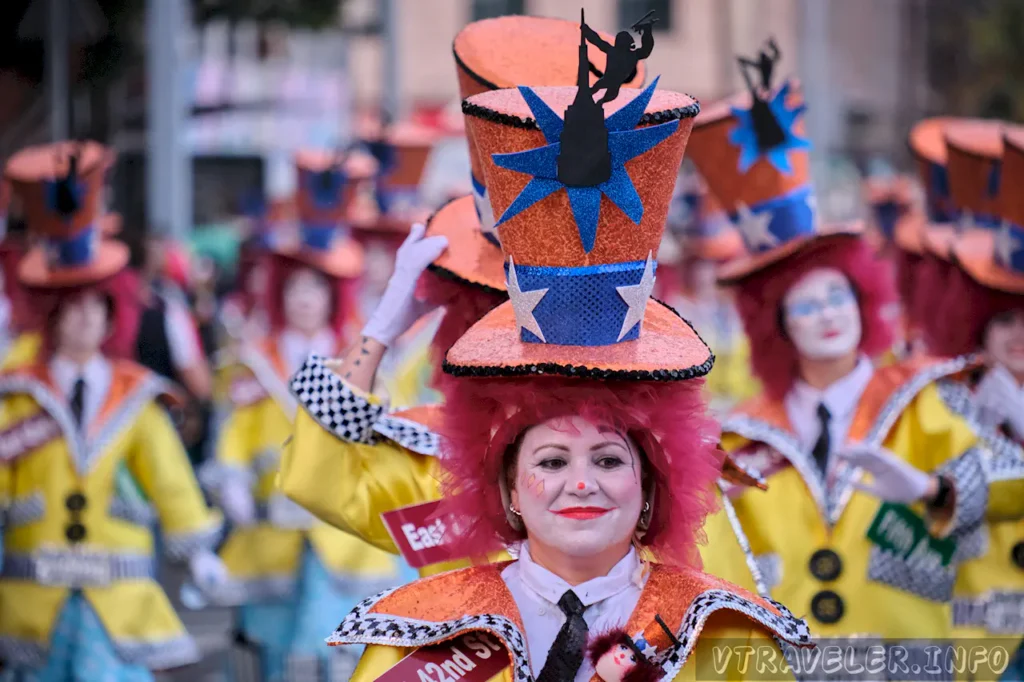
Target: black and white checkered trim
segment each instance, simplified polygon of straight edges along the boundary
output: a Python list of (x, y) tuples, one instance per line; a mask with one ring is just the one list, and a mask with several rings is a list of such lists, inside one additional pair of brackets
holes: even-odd
[(958, 538), (965, 537), (974, 532), (983, 523), (988, 503), (988, 483), (985, 472), (983, 451), (976, 447), (945, 463), (934, 473), (946, 477), (952, 483), (955, 493), (955, 502), (952, 518), (948, 525), (948, 535)]
[(968, 425), (984, 442), (991, 452), (985, 463), (987, 479), (991, 482), (1024, 479), (1024, 448), (1018, 443), (1000, 433), (998, 429), (986, 422), (976, 404), (971, 390), (964, 384), (951, 380), (938, 381), (939, 394), (948, 409), (963, 419)]
[(868, 566), (868, 579), (915, 595), (929, 600), (941, 603), (947, 602), (951, 599), (956, 576), (955, 566), (946, 567), (924, 568), (912, 565), (892, 552), (873, 545), (870, 550)]
[[(153, 670), (164, 670), (191, 664), (200, 660), (200, 652), (195, 642), (190, 636), (183, 634), (167, 640), (157, 641), (148, 641), (117, 639), (113, 643), (118, 656), (125, 662), (140, 665)], [(49, 644), (10, 636), (0, 636), (0, 658), (13, 665), (31, 668), (38, 668), (44, 666), (49, 654)]]
[(415, 648), (433, 644), (453, 638), (467, 632), (483, 630), (499, 638), (511, 655), (515, 682), (532, 682), (525, 637), (516, 625), (503, 616), (486, 614), (477, 616), (467, 616), (455, 620), (435, 623), (410, 619), (379, 613), (370, 613), (371, 607), (396, 590), (389, 589), (363, 601), (344, 619), (327, 641), (330, 645), (353, 644), (372, 644), (396, 647)]
[(437, 456), (439, 445), (439, 437), (425, 426), (414, 421), (393, 415), (383, 415), (373, 428), (375, 433), (413, 452), (424, 455)]
[(302, 407), (325, 429), (340, 439), (348, 442), (369, 444), (373, 442), (374, 426), (386, 411), (385, 406), (373, 404), (350, 389), (340, 377), (326, 366), (323, 358), (312, 354), (292, 378), (290, 384), (291, 391)]
[(782, 579), (783, 565), (780, 555), (776, 553), (767, 553), (765, 554), (753, 555), (766, 587), (770, 590), (780, 584)]
[(43, 494), (37, 491), (33, 494), (12, 499), (6, 511), (5, 526), (12, 528), (19, 527), (42, 519), (45, 514), (45, 500)]
[(188, 532), (174, 533), (164, 533), (164, 552), (169, 559), (176, 561), (184, 561), (201, 551), (210, 551), (217, 545), (223, 530), (223, 521), (218, 517), (212, 517), (204, 526)]
[(151, 526), (157, 519), (157, 515), (152, 506), (140, 500), (130, 500), (123, 497), (113, 497), (107, 510), (110, 517), (141, 526)]

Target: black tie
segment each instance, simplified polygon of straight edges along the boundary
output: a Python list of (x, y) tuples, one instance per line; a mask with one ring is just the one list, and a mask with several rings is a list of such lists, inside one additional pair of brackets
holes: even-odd
[(820, 424), (820, 433), (812, 451), (815, 460), (824, 478), (827, 474), (828, 457), (830, 449), (830, 441), (829, 426), (831, 415), (824, 403), (820, 403), (817, 409), (817, 414)]
[(567, 590), (557, 604), (566, 616), (566, 621), (557, 634), (544, 665), (537, 678), (537, 682), (571, 682), (582, 664), (588, 635), (588, 626), (582, 615), (586, 608), (572, 590)]
[(70, 408), (74, 419), (77, 426), (81, 429), (84, 409), (84, 398), (86, 385), (84, 378), (78, 378), (74, 386), (70, 402)]

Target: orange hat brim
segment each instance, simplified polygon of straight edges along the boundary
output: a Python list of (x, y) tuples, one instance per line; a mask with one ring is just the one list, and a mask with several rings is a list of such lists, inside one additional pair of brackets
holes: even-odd
[(987, 288), (1013, 294), (1024, 294), (1024, 275), (1013, 273), (1006, 270), (997, 263), (995, 255), (995, 239), (996, 235), (993, 231), (976, 229), (959, 236), (951, 245), (951, 256), (957, 265), (976, 281)]
[(719, 234), (709, 237), (685, 239), (682, 247), (684, 258), (692, 257), (719, 262), (726, 262), (738, 257), (745, 252), (742, 236), (735, 230), (731, 228), (726, 228)]
[(121, 232), (123, 224), (123, 218), (121, 214), (116, 212), (111, 212), (100, 217), (98, 221), (98, 225), (101, 235), (108, 237), (115, 236)]
[(348, 279), (360, 276), (364, 269), (364, 251), (358, 243), (351, 239), (345, 238), (337, 241), (330, 250), (323, 252), (314, 251), (291, 245), (274, 246), (271, 250), (276, 256), (288, 259), (310, 267), (328, 276), (341, 279)]
[(99, 243), (96, 256), (90, 264), (83, 267), (50, 269), (45, 249), (42, 245), (33, 246), (19, 263), (18, 272), (19, 281), (27, 287), (39, 289), (60, 289), (81, 287), (100, 282), (118, 273), (127, 266), (130, 256), (128, 247), (120, 242), (106, 240)]
[(649, 299), (639, 337), (635, 340), (600, 346), (574, 346), (522, 342), (512, 303), (507, 301), (489, 313), (466, 332), (448, 351), (444, 365), (445, 371), (456, 376), (492, 376), (557, 375), (608, 380), (682, 380), (703, 376), (710, 371), (714, 358), (712, 352), (686, 320), (668, 306), (654, 299)]
[(863, 222), (858, 221), (825, 226), (824, 230), (812, 235), (798, 237), (768, 251), (757, 254), (745, 254), (719, 266), (717, 274), (718, 281), (723, 284), (732, 284), (800, 253), (819, 248), (840, 239), (863, 238), (865, 233)]
[(923, 247), (923, 252), (946, 261), (951, 260), (953, 244), (957, 241), (957, 230), (950, 224), (931, 224), (924, 227), (921, 233), (921, 240)]
[(448, 238), (448, 249), (430, 266), (432, 270), (466, 284), (501, 294), (506, 293), (503, 251), (485, 238), (482, 232), (472, 195), (453, 200), (437, 211), (427, 223), (426, 236), (444, 236)]
[(927, 222), (925, 214), (921, 211), (912, 211), (899, 217), (894, 228), (893, 241), (898, 248), (907, 253), (922, 255), (925, 249), (923, 242), (923, 236)]

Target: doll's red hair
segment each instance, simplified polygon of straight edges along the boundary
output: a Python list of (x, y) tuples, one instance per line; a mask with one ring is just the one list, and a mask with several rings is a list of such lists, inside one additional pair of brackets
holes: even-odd
[(356, 300), (357, 280), (336, 278), (321, 272), (315, 268), (296, 260), (275, 254), (266, 260), (267, 276), (265, 296), (265, 305), (272, 330), (277, 331), (284, 329), (287, 325), (284, 309), (283, 294), (288, 279), (294, 274), (303, 270), (309, 270), (317, 273), (324, 277), (328, 283), (331, 291), (331, 314), (329, 325), (340, 338), (344, 338), (346, 328), (358, 318)]
[(664, 563), (699, 568), (701, 564), (696, 544), (704, 539), (702, 528), (707, 515), (718, 503), (711, 491), (721, 469), (717, 425), (707, 416), (700, 379), (680, 382), (619, 382), (547, 377), (527, 378), (451, 378), (442, 384), (446, 400), (442, 433), (445, 443), (442, 484), (445, 495), (445, 511), (452, 513), (460, 530), (453, 539), (465, 556), (479, 557), (526, 538), (508, 524), (498, 482), (505, 476), (510, 448), (528, 428), (555, 418), (573, 416), (629, 434), (644, 454), (646, 474), (653, 485), (654, 500), (649, 529), (639, 542)]
[(893, 328), (886, 316), (886, 309), (897, 300), (892, 265), (885, 260), (863, 239), (847, 238), (806, 250), (747, 277), (736, 284), (736, 304), (750, 342), (752, 369), (770, 397), (781, 400), (791, 387), (798, 374), (798, 356), (782, 325), (782, 302), (788, 290), (810, 271), (822, 268), (831, 268), (841, 272), (849, 279), (858, 298), (862, 323), (861, 351), (872, 357), (889, 350), (893, 343)]
[(944, 356), (958, 356), (976, 352), (982, 349), (986, 330), (990, 322), (999, 315), (1016, 310), (1024, 310), (1024, 295), (995, 290), (982, 285), (957, 267), (951, 265), (942, 289), (943, 293), (940, 304), (935, 311), (936, 320), (931, 329), (930, 349), (933, 354)]

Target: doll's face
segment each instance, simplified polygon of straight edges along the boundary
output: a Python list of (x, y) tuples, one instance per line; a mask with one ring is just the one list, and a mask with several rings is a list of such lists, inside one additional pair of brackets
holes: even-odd
[(991, 320), (986, 329), (984, 340), (984, 349), (993, 363), (1003, 366), (1019, 380), (1024, 376), (1024, 309), (1018, 309), (998, 315)]
[(331, 297), (327, 278), (311, 269), (301, 269), (291, 274), (285, 282), (283, 293), (284, 313), (288, 326), (307, 334), (313, 334), (327, 326), (330, 315)]
[(783, 319), (786, 332), (801, 356), (818, 360), (838, 358), (853, 352), (860, 344), (862, 331), (859, 305), (851, 284), (844, 274), (834, 268), (818, 268), (810, 271), (793, 285), (783, 298)]
[(621, 682), (637, 665), (636, 655), (628, 646), (618, 643), (601, 656), (595, 667), (595, 671), (603, 682)]
[(57, 351), (83, 356), (98, 352), (108, 333), (108, 307), (105, 298), (97, 292), (88, 291), (67, 301), (61, 305), (56, 323)]
[(641, 462), (637, 448), (628, 436), (578, 417), (567, 417), (550, 420), (527, 431), (522, 438), (510, 493), (513, 506), (520, 511), (531, 545), (543, 545), (547, 556), (560, 554), (576, 558), (594, 556), (622, 547), (625, 551), (635, 531), (644, 501)]

